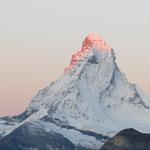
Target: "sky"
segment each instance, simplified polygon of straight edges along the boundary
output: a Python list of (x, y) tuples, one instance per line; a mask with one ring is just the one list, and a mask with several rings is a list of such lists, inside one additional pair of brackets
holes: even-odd
[(9, 0), (0, 0), (0, 116), (9, 115), (15, 115), (24, 111), (27, 107), (33, 96), (41, 89), (48, 85), (53, 81), (59, 78), (63, 73), (65, 67), (69, 65), (72, 54), (81, 47), (83, 39), (90, 33), (99, 33), (113, 48), (117, 58), (116, 60), (119, 66), (130, 82), (138, 84), (144, 91), (146, 93), (150, 95), (150, 45), (150, 8), (149, 10), (150, 0), (78, 0)]

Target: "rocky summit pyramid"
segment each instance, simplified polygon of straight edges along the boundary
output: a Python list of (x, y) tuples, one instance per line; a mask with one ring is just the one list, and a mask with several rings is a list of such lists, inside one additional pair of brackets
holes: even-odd
[(56, 81), (51, 83), (49, 86), (38, 92), (38, 93), (31, 101), (25, 112), (17, 116), (0, 118), (0, 149), (4, 150), (79, 150), (100, 149), (105, 142), (121, 130), (127, 128), (133, 128), (145, 132), (150, 132), (150, 101), (136, 85), (129, 83), (124, 74), (120, 70), (116, 64), (114, 51), (99, 35), (91, 34), (86, 37), (80, 50), (72, 56), (71, 63), (65, 70), (63, 75)]

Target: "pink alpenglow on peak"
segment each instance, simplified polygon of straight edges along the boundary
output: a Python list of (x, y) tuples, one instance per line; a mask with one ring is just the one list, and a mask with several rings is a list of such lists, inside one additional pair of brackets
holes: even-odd
[(94, 48), (99, 50), (103, 50), (110, 51), (111, 49), (111, 47), (104, 41), (102, 37), (101, 37), (97, 34), (91, 34), (87, 36), (84, 41), (82, 46), (82, 50), (80, 51), (83, 51), (87, 49), (91, 49)]
[(77, 65), (79, 61), (85, 57), (88, 53), (94, 49), (101, 51), (106, 51), (110, 52), (112, 48), (102, 39), (104, 38), (102, 38), (97, 34), (89, 34), (85, 39), (82, 45), (82, 47), (79, 51), (78, 50), (76, 54), (72, 55), (72, 57), (71, 61), (70, 66), (65, 69), (65, 73), (71, 70)]

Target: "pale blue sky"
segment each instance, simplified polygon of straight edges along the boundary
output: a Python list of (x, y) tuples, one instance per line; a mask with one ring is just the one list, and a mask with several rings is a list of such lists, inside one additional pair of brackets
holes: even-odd
[[(0, 115), (16, 113), (20, 112), (25, 109), (33, 95), (40, 89), (47, 85), (53, 80), (57, 79), (62, 73), (65, 67), (69, 64), (72, 53), (79, 49), (85, 36), (92, 32), (98, 33), (114, 48), (117, 58), (117, 62), (121, 69), (126, 75), (130, 81), (138, 84), (146, 93), (150, 94), (150, 82), (149, 78), (150, 74), (150, 37), (149, 39), (150, 31), (150, 1), (148, 0), (70, 0), (0, 0), (0, 76), (1, 74), (0, 83)], [(9, 105), (9, 108), (5, 108)]]

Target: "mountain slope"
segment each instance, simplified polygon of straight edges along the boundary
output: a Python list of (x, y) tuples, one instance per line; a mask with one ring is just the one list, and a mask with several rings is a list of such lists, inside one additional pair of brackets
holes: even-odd
[(144, 95), (142, 91), (134, 84), (130, 84), (127, 80), (124, 74), (122, 74), (115, 61), (115, 55), (113, 49), (98, 35), (91, 34), (85, 38), (81, 49), (77, 53), (72, 56), (71, 64), (65, 70), (64, 74), (57, 81), (53, 82), (47, 87), (40, 91), (38, 93), (32, 100), (27, 109), (23, 114), (15, 117), (6, 117), (0, 119), (0, 134), (2, 138), (6, 138), (10, 134), (15, 134), (17, 128), (29, 123), (36, 127), (37, 131), (39, 129), (46, 133), (53, 132), (67, 139), (76, 147), (82, 147), (92, 149), (99, 149), (103, 144), (105, 142), (119, 131), (126, 128), (134, 128), (141, 131), (150, 132), (150, 125), (149, 121), (150, 105), (149, 100)]

